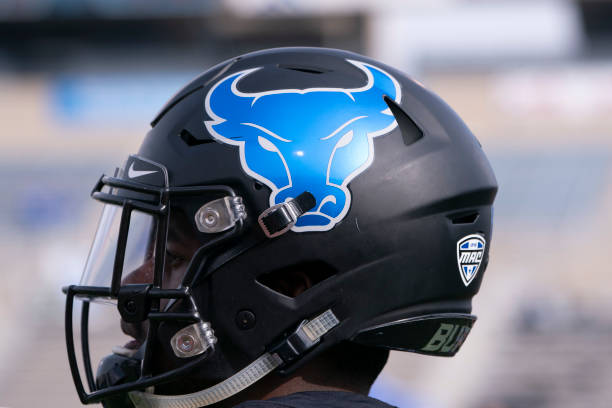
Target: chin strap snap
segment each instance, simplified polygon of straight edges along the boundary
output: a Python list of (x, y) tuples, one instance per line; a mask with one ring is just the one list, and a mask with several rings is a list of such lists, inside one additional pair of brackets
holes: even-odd
[(330, 309), (312, 319), (303, 321), (295, 331), (282, 342), (274, 347), (237, 373), (223, 381), (209, 388), (194, 393), (174, 396), (168, 395), (159, 395), (146, 392), (130, 392), (129, 396), (135, 407), (158, 408), (196, 408), (211, 405), (234, 395), (250, 386), (280, 366), (292, 361), (319, 342), (322, 336), (338, 325), (339, 321)]
[(284, 363), (289, 363), (295, 360), (308, 350), (317, 344), (320, 340), (322, 336), (339, 323), (338, 319), (331, 310), (328, 310), (310, 321), (304, 320), (293, 333), (281, 342), (270, 349), (270, 352), (279, 355)]
[(290, 230), (297, 222), (298, 218), (316, 206), (316, 198), (310, 192), (304, 192), (293, 199), (270, 207), (260, 214), (258, 221), (267, 238), (273, 238), (283, 234)]

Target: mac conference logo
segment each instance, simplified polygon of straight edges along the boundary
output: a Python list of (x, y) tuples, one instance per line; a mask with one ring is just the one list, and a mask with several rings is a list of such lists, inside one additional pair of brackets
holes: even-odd
[(457, 260), (461, 278), (466, 287), (471, 283), (476, 276), (481, 264), (484, 254), (486, 243), (484, 237), (478, 234), (471, 234), (460, 239), (457, 243)]

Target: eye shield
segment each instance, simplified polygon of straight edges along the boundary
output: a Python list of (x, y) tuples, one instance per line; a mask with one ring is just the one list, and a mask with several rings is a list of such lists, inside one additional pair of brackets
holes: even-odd
[[(92, 246), (79, 285), (86, 286), (111, 287), (112, 281), (122, 220), (123, 207), (106, 203), (103, 209)], [(153, 284), (153, 268), (146, 268), (146, 264), (154, 265), (154, 246), (156, 241), (155, 233), (157, 229), (157, 221), (154, 215), (132, 209), (129, 219), (127, 230), (127, 239), (125, 239), (125, 249), (121, 271), (122, 280), (137, 270), (148, 269), (132, 279), (132, 283)]]

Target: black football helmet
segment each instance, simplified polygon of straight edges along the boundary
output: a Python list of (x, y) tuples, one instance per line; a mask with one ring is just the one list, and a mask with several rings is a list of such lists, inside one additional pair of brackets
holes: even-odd
[[(138, 153), (132, 156), (111, 176), (101, 176), (91, 195), (106, 204), (80, 285), (67, 286), (66, 333), (69, 363), (81, 402), (126, 402), (128, 397), (135, 406), (162, 407), (197, 407), (211, 404), (237, 393), (270, 372), (288, 374), (328, 348), (345, 340), (368, 346), (444, 356), (454, 356), (477, 318), (471, 314), (471, 299), (478, 291), (487, 264), (492, 230), (492, 205), (498, 188), (494, 175), (480, 144), (459, 117), (441, 99), (402, 72), (361, 55), (339, 50), (315, 48), (281, 48), (252, 53), (226, 61), (206, 71), (177, 93), (158, 114)], [(134, 340), (102, 360), (94, 376), (89, 349), (89, 304), (98, 301), (113, 301), (121, 317), (121, 326)], [(311, 287), (295, 296), (274, 284), (275, 276), (294, 269), (312, 271)], [(73, 299), (81, 300), (80, 338), (82, 355), (74, 352)], [(82, 384), (78, 360), (82, 365), (89, 390)], [(194, 384), (204, 384), (201, 390), (192, 393)]]

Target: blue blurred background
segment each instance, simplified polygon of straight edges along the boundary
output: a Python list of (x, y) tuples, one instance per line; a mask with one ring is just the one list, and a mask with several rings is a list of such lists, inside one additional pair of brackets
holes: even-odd
[(155, 113), (172, 94), (198, 73), (226, 58), (261, 48), (296, 45), (343, 48), (362, 53), (402, 69), (449, 102), (482, 142), (500, 181), (489, 270), (474, 305), (480, 321), (455, 359), (434, 358), (394, 352), (372, 395), (402, 407), (515, 408), (612, 407), (612, 244), (609, 239), (612, 225), (612, 2), (548, 0), (417, 0), (409, 1), (343, 0), (131, 0), (1, 0), (0, 9), (0, 256), (4, 267), (0, 287), (0, 406), (17, 407), (80, 407), (70, 378), (64, 349), (62, 285), (78, 282), (101, 208), (88, 197), (99, 174), (110, 171), (138, 148)]

